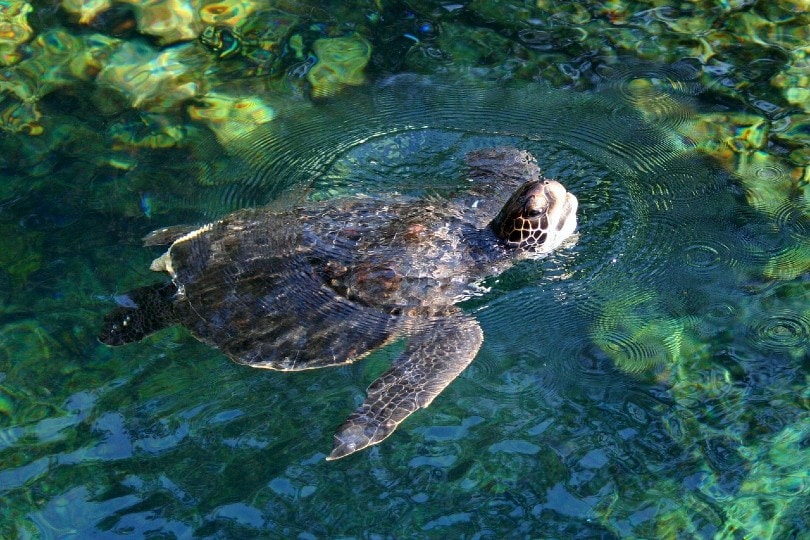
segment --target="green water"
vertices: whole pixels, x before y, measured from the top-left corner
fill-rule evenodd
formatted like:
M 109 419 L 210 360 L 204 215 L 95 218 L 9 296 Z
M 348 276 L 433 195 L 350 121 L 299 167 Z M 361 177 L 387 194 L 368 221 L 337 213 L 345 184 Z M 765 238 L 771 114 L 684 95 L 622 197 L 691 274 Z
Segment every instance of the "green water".
M 63 8 L 35 2 L 27 18 L 33 36 L 5 54 L 0 79 L 0 486 L 0 536 L 11 538 L 802 538 L 810 526 L 808 382 L 810 232 L 807 160 L 806 46 L 807 6 L 797 2 L 661 4 L 538 2 L 279 4 L 293 23 L 277 14 L 244 18 L 262 29 L 260 47 L 244 41 L 238 54 L 222 58 L 195 39 L 166 44 L 148 32 L 122 3 L 83 26 Z M 237 366 L 178 327 L 163 331 L 142 342 L 113 350 L 95 340 L 101 320 L 120 293 L 162 279 L 147 268 L 161 250 L 141 248 L 141 236 L 163 225 L 205 222 L 237 208 L 376 192 L 451 197 L 464 182 L 463 154 L 475 148 L 506 144 L 531 150 L 545 174 L 559 180 L 580 199 L 578 242 L 540 260 L 526 261 L 483 284 L 488 292 L 461 305 L 479 320 L 486 337 L 476 361 L 425 410 L 415 413 L 384 443 L 336 462 L 326 462 L 333 433 L 402 346 L 396 344 L 350 366 L 292 374 Z M 334 37 L 345 50 L 360 50 L 358 35 L 372 48 L 362 77 L 318 99 L 306 74 L 317 61 L 314 41 Z M 181 74 L 132 89 L 106 65 L 128 69 L 168 51 L 184 59 L 175 67 L 165 58 L 150 65 L 151 75 Z M 221 97 L 247 99 L 249 114 L 211 122 L 200 116 L 226 110 Z

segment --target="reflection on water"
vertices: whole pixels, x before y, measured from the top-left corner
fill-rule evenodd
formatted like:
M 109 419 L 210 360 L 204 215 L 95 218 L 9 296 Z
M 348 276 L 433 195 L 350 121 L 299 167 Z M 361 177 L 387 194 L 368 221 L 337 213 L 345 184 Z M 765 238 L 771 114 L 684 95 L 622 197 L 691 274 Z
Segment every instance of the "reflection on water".
M 627 65 L 592 93 L 548 89 L 538 84 L 456 82 L 440 77 L 394 76 L 317 105 L 296 98 L 255 129 L 191 134 L 194 144 L 165 150 L 141 149 L 133 164 L 101 165 L 80 153 L 50 156 L 47 178 L 4 162 L 13 189 L 3 188 L 2 318 L 0 360 L 0 530 L 7 537 L 79 538 L 96 536 L 235 537 L 434 536 L 504 537 L 794 537 L 807 528 L 807 377 L 810 316 L 806 283 L 807 209 L 801 194 L 777 189 L 791 174 L 752 159 L 748 165 L 767 186 L 730 172 L 727 162 L 696 147 L 703 114 L 725 114 L 726 104 L 702 93 L 690 69 Z M 352 366 L 297 373 L 262 372 L 235 365 L 179 329 L 166 330 L 138 345 L 112 350 L 94 341 L 102 314 L 120 293 L 153 280 L 147 267 L 156 253 L 140 247 L 139 237 L 158 226 L 209 219 L 241 206 L 328 198 L 374 190 L 448 197 L 463 184 L 463 155 L 472 148 L 512 144 L 533 152 L 546 175 L 559 178 L 581 201 L 577 244 L 483 282 L 489 292 L 462 305 L 484 327 L 485 341 L 474 363 L 429 408 L 416 414 L 382 445 L 339 462 L 323 461 L 334 428 L 362 399 L 366 387 L 403 347 L 397 343 Z M 523 34 L 526 43 L 539 43 L 544 36 Z

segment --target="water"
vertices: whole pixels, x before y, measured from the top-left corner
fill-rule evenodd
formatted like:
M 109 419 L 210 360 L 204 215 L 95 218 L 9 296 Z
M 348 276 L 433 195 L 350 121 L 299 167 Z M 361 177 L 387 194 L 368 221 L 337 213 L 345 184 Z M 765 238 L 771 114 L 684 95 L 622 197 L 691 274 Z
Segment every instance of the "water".
M 590 5 L 559 7 L 540 30 L 522 28 L 524 5 L 510 11 L 482 1 L 451 15 L 432 5 L 385 11 L 392 38 L 374 40 L 375 51 L 392 51 L 371 62 L 367 82 L 317 104 L 289 89 L 265 88 L 258 95 L 276 111 L 273 122 L 205 124 L 184 119 L 182 109 L 159 112 L 119 104 L 99 115 L 100 99 L 69 90 L 42 97 L 44 135 L 4 132 L 0 218 L 4 247 L 0 259 L 0 536 L 14 538 L 218 537 L 723 538 L 800 538 L 808 526 L 807 376 L 810 327 L 807 280 L 808 212 L 799 145 L 780 136 L 803 130 L 796 104 L 766 88 L 777 68 L 765 61 L 786 53 L 792 34 L 766 34 L 776 52 L 768 57 L 753 46 L 719 49 L 718 57 L 697 62 L 678 26 L 696 23 L 692 13 L 613 5 L 612 26 Z M 147 268 L 159 251 L 140 247 L 140 238 L 155 227 L 202 222 L 238 208 L 269 203 L 280 206 L 356 193 L 399 191 L 421 196 L 451 196 L 463 181 L 463 155 L 473 148 L 508 144 L 527 149 L 580 200 L 579 237 L 574 245 L 485 281 L 488 292 L 462 305 L 483 327 L 486 339 L 476 359 L 426 410 L 415 413 L 384 443 L 340 461 L 326 462 L 334 429 L 362 400 L 366 387 L 403 347 L 397 343 L 351 366 L 295 373 L 270 372 L 238 366 L 176 327 L 129 347 L 110 349 L 95 340 L 102 316 L 122 292 L 160 279 Z M 170 134 L 172 125 L 186 125 L 185 142 L 163 150 L 122 142 L 114 134 Z M 717 18 L 721 31 L 739 31 L 743 14 L 766 15 L 790 29 L 786 3 Z M 635 31 L 639 48 L 621 61 L 589 57 L 590 38 L 628 54 L 617 33 Z M 244 92 L 269 83 L 226 75 Z M 743 124 L 740 118 L 765 102 L 777 107 Z M 62 19 L 37 6 L 39 25 Z M 393 75 L 383 70 L 416 71 L 424 75 Z M 667 40 L 679 46 L 655 52 Z

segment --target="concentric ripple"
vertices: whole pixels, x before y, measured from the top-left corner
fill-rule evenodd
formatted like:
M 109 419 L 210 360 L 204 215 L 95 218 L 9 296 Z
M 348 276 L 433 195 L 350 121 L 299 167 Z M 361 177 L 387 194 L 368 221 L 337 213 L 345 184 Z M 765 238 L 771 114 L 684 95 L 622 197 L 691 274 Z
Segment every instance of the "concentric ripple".
M 518 83 L 495 85 L 479 82 L 443 82 L 439 79 L 399 74 L 366 88 L 359 88 L 336 99 L 316 105 L 302 101 L 275 104 L 276 116 L 274 120 L 250 130 L 229 135 L 225 155 L 207 157 L 206 182 L 212 192 L 221 192 L 223 201 L 244 206 L 263 204 L 287 191 L 301 194 L 345 155 L 362 145 L 375 150 L 385 147 L 387 140 L 409 133 L 428 130 L 486 135 L 490 137 L 516 137 L 529 141 L 557 141 L 573 148 L 620 175 L 630 177 L 663 163 L 674 153 L 682 149 L 680 141 L 666 130 L 650 124 L 632 105 L 610 96 L 550 90 L 534 84 Z M 389 156 L 379 152 L 380 159 Z M 390 177 L 402 171 L 394 170 Z
M 596 72 L 603 77 L 607 86 L 621 88 L 626 88 L 631 85 L 631 81 L 650 80 L 664 92 L 683 95 L 697 95 L 703 92 L 704 88 L 699 81 L 701 68 L 684 61 L 668 65 L 647 63 L 634 58 L 626 58 L 611 64 L 603 63 L 596 67 Z
M 603 335 L 600 345 L 614 360 L 619 358 L 620 367 L 623 371 L 642 373 L 660 364 L 665 363 L 668 357 L 667 351 L 663 345 L 659 343 L 642 342 L 634 339 L 627 335 L 617 332 Z
M 810 214 L 791 201 L 785 201 L 774 210 L 772 217 L 777 227 L 781 230 L 788 230 L 797 239 L 807 238 L 810 234 Z
M 799 242 L 790 244 L 772 253 L 768 258 L 764 260 L 764 266 L 763 273 L 768 277 L 783 280 L 791 280 L 806 273 L 810 268 L 810 241 L 805 237 Z
M 768 350 L 785 350 L 806 347 L 810 341 L 810 317 L 790 312 L 773 314 L 751 326 L 751 334 L 757 345 Z
M 655 204 L 667 210 L 675 209 L 682 213 L 689 212 L 689 206 L 704 197 L 716 197 L 727 190 L 728 182 L 728 176 L 715 169 L 706 157 L 694 152 L 681 152 L 679 160 L 667 162 L 661 169 L 660 175 L 652 178 L 648 190 L 651 198 Z M 722 197 L 728 199 L 729 195 L 723 193 Z
M 740 309 L 730 302 L 718 302 L 711 305 L 706 309 L 707 316 L 718 321 L 731 321 L 736 317 Z
M 693 269 L 700 271 L 710 271 L 728 263 L 730 250 L 728 246 L 720 242 L 708 240 L 703 242 L 692 244 L 688 246 L 684 249 L 684 257 L 687 265 Z
M 495 354 L 484 355 L 476 359 L 469 369 L 472 379 L 491 393 L 508 394 L 505 398 L 511 400 L 538 393 L 549 394 L 577 380 L 577 362 L 571 360 L 581 358 L 589 345 L 587 334 L 578 330 L 581 326 L 576 299 L 568 295 L 569 282 L 555 282 L 535 276 L 535 284 L 500 294 L 482 309 L 476 310 L 476 316 L 481 322 L 490 345 L 484 345 Z M 504 380 L 512 381 L 517 374 L 523 374 L 521 379 L 524 383 L 533 377 L 533 385 L 516 387 L 504 386 Z M 555 263 L 551 262 L 546 267 L 553 267 Z
M 757 164 L 752 166 L 755 178 L 762 181 L 771 182 L 778 182 L 789 178 L 789 173 L 785 168 L 773 163 L 764 163 L 762 164 Z
M 700 71 L 695 67 L 684 62 L 671 65 L 651 65 L 634 61 L 613 65 L 600 65 L 596 71 L 605 78 L 602 88 L 614 91 L 633 108 L 639 111 L 649 126 L 673 130 L 694 116 L 687 98 L 701 93 L 703 88 L 698 81 Z

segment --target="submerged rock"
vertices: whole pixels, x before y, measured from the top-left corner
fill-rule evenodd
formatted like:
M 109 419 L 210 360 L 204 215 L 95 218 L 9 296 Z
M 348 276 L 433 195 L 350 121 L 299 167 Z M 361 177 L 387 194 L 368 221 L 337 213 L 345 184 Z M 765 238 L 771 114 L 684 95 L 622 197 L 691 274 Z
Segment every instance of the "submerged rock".
M 157 50 L 145 44 L 136 42 L 126 42 L 114 53 L 102 68 L 96 79 L 97 86 L 114 90 L 124 96 L 129 106 L 158 112 L 176 109 L 183 102 L 197 95 L 203 84 L 203 79 L 195 69 L 197 62 L 192 45 L 177 46 L 161 50 Z
M 22 56 L 18 48 L 32 38 L 33 31 L 27 20 L 27 16 L 32 10 L 31 5 L 25 1 L 0 2 L 0 65 L 12 65 L 21 60 Z
M 371 56 L 371 44 L 360 35 L 356 33 L 347 37 L 317 39 L 313 45 L 313 51 L 318 61 L 311 67 L 307 74 L 307 79 L 311 86 L 312 96 L 318 98 L 330 96 L 340 91 L 343 87 L 360 85 L 365 82 L 364 70 Z
M 166 45 L 182 41 L 193 40 L 198 36 L 202 26 L 199 15 L 200 0 L 62 0 L 62 7 L 68 12 L 79 16 L 78 22 L 85 25 L 89 24 L 100 14 L 108 10 L 115 4 L 126 4 L 131 6 L 140 33 L 157 37 L 160 44 Z
M 61 30 L 52 30 L 39 35 L 28 45 L 28 57 L 0 73 L 0 129 L 13 132 L 40 136 L 44 129 L 40 123 L 42 115 L 38 102 L 50 93 L 92 80 L 100 70 L 102 65 L 120 44 L 120 40 L 97 34 L 78 37 Z
M 299 17 L 277 10 L 262 10 L 254 13 L 255 6 L 240 2 L 215 16 L 208 16 L 213 9 L 214 5 L 208 5 L 203 12 L 203 20 L 208 23 L 200 36 L 200 41 L 217 54 L 219 59 L 225 59 L 240 56 L 256 67 L 246 69 L 247 75 L 260 75 L 276 73 L 280 67 L 282 55 L 293 27 L 299 23 Z M 224 3 L 215 5 L 220 9 L 224 9 Z
M 188 107 L 188 113 L 191 119 L 202 122 L 212 130 L 221 144 L 225 145 L 234 139 L 240 137 L 273 120 L 276 113 L 272 108 L 257 97 L 235 97 L 214 93 L 210 93 L 198 99 Z

